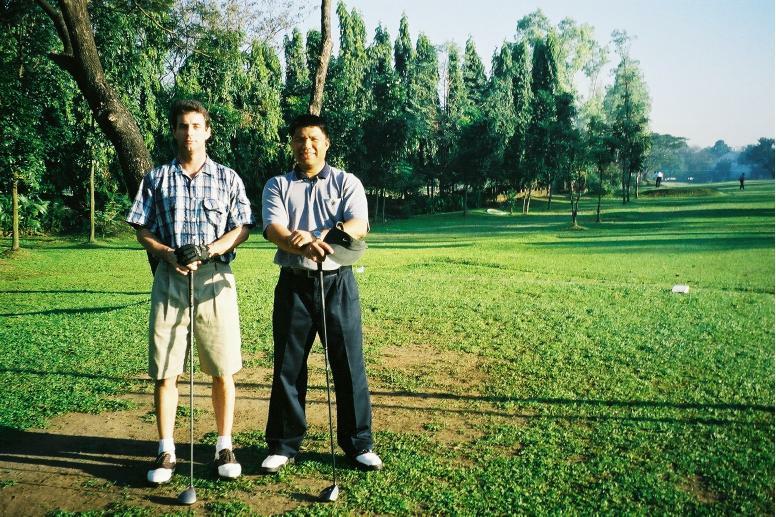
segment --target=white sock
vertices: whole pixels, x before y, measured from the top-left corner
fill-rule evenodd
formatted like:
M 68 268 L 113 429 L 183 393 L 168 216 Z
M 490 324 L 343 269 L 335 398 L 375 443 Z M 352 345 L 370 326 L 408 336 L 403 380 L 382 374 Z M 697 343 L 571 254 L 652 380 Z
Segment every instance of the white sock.
M 171 461 L 174 462 L 176 461 L 175 446 L 173 438 L 165 438 L 159 440 L 158 454 L 165 452 L 169 453 L 171 456 Z
M 216 444 L 216 456 L 222 449 L 232 449 L 232 440 L 231 436 L 218 436 Z

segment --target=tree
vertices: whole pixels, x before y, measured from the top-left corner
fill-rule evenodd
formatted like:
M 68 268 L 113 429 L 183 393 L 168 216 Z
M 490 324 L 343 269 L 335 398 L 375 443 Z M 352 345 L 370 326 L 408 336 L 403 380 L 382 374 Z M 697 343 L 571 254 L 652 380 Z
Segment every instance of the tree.
M 142 177 L 152 166 L 151 156 L 136 122 L 112 86 L 106 80 L 95 42 L 91 19 L 88 12 L 86 0 L 57 0 L 58 9 L 45 0 L 35 0 L 53 22 L 63 46 L 62 53 L 49 53 L 50 58 L 63 70 L 69 73 L 75 81 L 90 107 L 97 123 L 114 146 L 121 165 L 124 185 L 127 193 L 136 191 Z
M 399 161 L 402 144 L 403 123 L 399 111 L 399 88 L 397 78 L 392 66 L 392 47 L 389 34 L 381 24 L 377 26 L 372 45 L 367 49 L 368 71 L 365 78 L 369 109 L 364 125 L 364 136 L 365 160 L 363 167 L 365 186 L 373 188 L 375 193 L 374 220 L 376 220 L 382 202 L 383 221 L 385 217 L 385 190 Z
M 583 147 L 581 135 L 575 124 L 577 115 L 577 111 L 574 102 L 574 97 L 571 93 L 565 92 L 558 95 L 555 102 L 556 108 L 556 114 L 551 136 L 558 166 L 561 175 L 568 184 L 568 188 L 572 222 L 572 227 L 578 227 L 577 218 L 579 210 L 579 202 L 582 194 L 586 188 L 587 173 L 585 161 L 587 157 Z
M 543 183 L 548 188 L 548 209 L 551 205 L 552 195 L 552 186 L 557 164 L 556 156 L 551 137 L 552 130 L 557 112 L 556 105 L 556 98 L 559 88 L 555 47 L 555 38 L 551 32 L 544 41 L 537 41 L 534 47 L 531 80 L 532 103 L 530 120 L 526 145 L 527 160 L 532 172 L 532 176 L 535 180 Z
M 284 53 L 286 66 L 285 71 L 285 83 L 283 91 L 283 112 L 285 121 L 288 125 L 296 116 L 307 112 L 309 106 L 311 89 L 310 73 L 307 64 L 307 55 L 301 32 L 297 29 L 294 29 L 290 38 L 284 37 Z
M 469 108 L 478 109 L 482 106 L 488 87 L 484 66 L 477 52 L 473 39 L 470 36 L 467 40 L 464 52 L 462 75 L 469 104 Z
M 757 144 L 747 146 L 739 158 L 738 162 L 745 165 L 749 165 L 752 169 L 752 176 L 763 178 L 774 178 L 774 139 L 764 137 L 759 139 Z
M 687 139 L 683 137 L 678 137 L 668 134 L 651 133 L 650 138 L 650 149 L 645 161 L 645 170 L 654 172 L 659 171 L 670 172 L 674 174 L 681 170 L 684 165 L 683 153 L 687 150 Z
M 313 84 L 313 91 L 309 108 L 309 113 L 319 115 L 323 104 L 324 85 L 325 85 L 332 45 L 331 36 L 331 24 L 330 20 L 331 4 L 330 0 L 321 0 L 321 32 L 320 53 L 318 56 L 317 67 Z
M 600 223 L 601 198 L 606 191 L 610 179 L 608 174 L 609 166 L 615 161 L 615 144 L 611 128 L 604 119 L 603 113 L 599 112 L 593 112 L 590 116 L 587 124 L 586 139 L 587 139 L 586 148 L 588 153 L 587 161 L 595 167 L 597 174 L 597 181 L 595 187 L 597 197 L 596 222 Z
M 620 56 L 620 62 L 615 72 L 614 84 L 609 88 L 604 99 L 604 107 L 613 130 L 613 134 L 617 156 L 622 172 L 621 180 L 623 205 L 630 200 L 630 189 L 632 177 L 642 172 L 650 144 L 649 121 L 650 101 L 646 84 L 636 61 L 629 56 L 629 37 L 625 32 L 614 31 L 612 36 Z
M 509 175 L 508 179 L 510 190 L 515 191 L 528 187 L 530 180 L 526 170 L 526 141 L 528 129 L 531 119 L 531 104 L 532 100 L 531 81 L 531 61 L 530 48 L 526 40 L 511 45 L 511 55 L 512 67 L 511 72 L 512 111 L 514 118 L 514 128 L 505 153 L 505 170 Z
M 406 155 L 412 171 L 412 177 L 406 177 L 403 185 L 405 189 L 414 184 L 427 184 L 435 178 L 438 147 L 438 134 L 440 119 L 440 102 L 437 88 L 439 80 L 439 70 L 436 50 L 426 35 L 420 34 L 417 39 L 414 54 L 409 65 L 408 78 L 404 109 L 407 120 L 407 140 Z
M 414 56 L 413 46 L 409 31 L 409 26 L 407 16 L 403 12 L 400 22 L 399 33 L 396 41 L 394 45 L 394 55 L 395 71 L 402 81 L 407 82 L 409 75 L 410 64 Z

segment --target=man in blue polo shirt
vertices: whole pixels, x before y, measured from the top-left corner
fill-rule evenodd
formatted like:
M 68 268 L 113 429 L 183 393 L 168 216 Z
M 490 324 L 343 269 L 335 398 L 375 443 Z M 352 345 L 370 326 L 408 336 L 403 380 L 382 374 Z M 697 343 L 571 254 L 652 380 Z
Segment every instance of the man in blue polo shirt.
M 235 399 L 234 374 L 242 368 L 240 332 L 235 281 L 229 264 L 235 257 L 234 248 L 247 239 L 254 220 L 242 181 L 235 171 L 214 162 L 206 154 L 206 143 L 211 135 L 210 118 L 207 110 L 197 101 L 183 100 L 173 103 L 169 122 L 177 147 L 177 158 L 169 164 L 154 168 L 144 178 L 126 221 L 136 229 L 137 238 L 155 264 L 149 328 L 149 375 L 155 382 L 154 400 L 159 441 L 158 456 L 146 475 L 151 484 L 169 483 L 175 469 L 176 458 L 173 434 L 178 398 L 177 383 L 185 362 L 189 317 L 188 276 L 194 273 L 195 320 L 193 325 L 201 371 L 212 376 L 212 398 L 218 434 L 213 465 L 220 477 L 232 479 L 241 475 L 241 467 L 233 454 L 231 437 Z
M 330 166 L 325 159 L 330 142 L 325 121 L 316 115 L 301 115 L 291 125 L 291 144 L 296 164 L 292 171 L 270 179 L 264 187 L 262 212 L 265 237 L 278 247 L 274 261 L 281 269 L 275 293 L 273 315 L 274 371 L 266 433 L 269 454 L 262 463 L 261 472 L 274 473 L 291 463 L 298 452 L 306 430 L 305 405 L 307 385 L 307 359 L 316 335 L 322 333 L 319 264 L 323 270 L 329 357 L 335 386 L 337 406 L 337 442 L 357 468 L 378 471 L 384 464 L 372 450 L 371 407 L 363 356 L 360 305 L 357 285 L 350 267 L 340 266 L 327 257 L 334 251 L 323 239 L 330 229 L 337 226 L 356 239 L 364 238 L 369 229 L 366 196 L 361 182 L 353 175 Z

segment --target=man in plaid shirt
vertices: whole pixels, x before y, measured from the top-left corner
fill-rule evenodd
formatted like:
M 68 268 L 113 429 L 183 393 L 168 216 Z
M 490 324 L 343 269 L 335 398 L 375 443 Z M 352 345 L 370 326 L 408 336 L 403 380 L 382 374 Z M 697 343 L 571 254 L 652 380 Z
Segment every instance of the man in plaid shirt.
M 248 238 L 250 229 L 255 223 L 242 181 L 235 171 L 214 162 L 206 154 L 206 143 L 211 135 L 210 118 L 207 111 L 198 101 L 176 101 L 171 109 L 170 124 L 177 147 L 177 158 L 170 163 L 153 169 L 144 178 L 126 221 L 136 229 L 137 238 L 149 254 L 154 272 L 149 329 L 149 374 L 155 381 L 154 399 L 159 441 L 158 455 L 147 475 L 148 481 L 154 484 L 169 483 L 175 468 L 176 460 L 173 433 L 178 400 L 177 382 L 184 366 L 189 318 L 187 276 L 195 271 L 194 280 L 195 318 L 194 331 L 201 371 L 212 376 L 212 398 L 218 434 L 214 464 L 220 477 L 233 479 L 241 475 L 241 468 L 232 451 L 231 437 L 235 399 L 234 374 L 242 368 L 238 310 L 235 283 L 229 263 L 235 258 L 235 248 Z

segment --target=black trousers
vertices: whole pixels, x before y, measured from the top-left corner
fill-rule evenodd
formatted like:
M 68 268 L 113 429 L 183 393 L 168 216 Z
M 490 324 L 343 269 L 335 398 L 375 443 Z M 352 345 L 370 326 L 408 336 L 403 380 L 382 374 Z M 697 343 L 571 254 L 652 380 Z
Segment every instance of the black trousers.
M 266 439 L 270 453 L 292 457 L 297 454 L 306 431 L 305 404 L 308 378 L 307 359 L 316 335 L 323 335 L 319 273 L 311 270 L 309 276 L 283 268 L 275 289 L 273 315 L 274 371 L 266 433 Z M 350 456 L 372 447 L 371 422 L 371 404 L 363 358 L 360 304 L 357 285 L 350 267 L 324 275 L 329 360 L 335 386 L 337 414 L 337 443 Z

